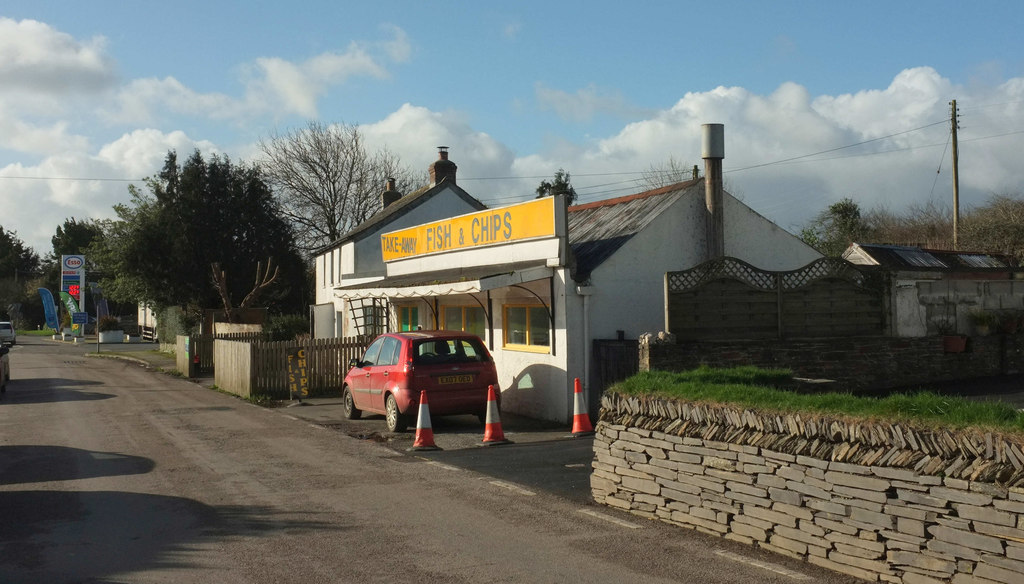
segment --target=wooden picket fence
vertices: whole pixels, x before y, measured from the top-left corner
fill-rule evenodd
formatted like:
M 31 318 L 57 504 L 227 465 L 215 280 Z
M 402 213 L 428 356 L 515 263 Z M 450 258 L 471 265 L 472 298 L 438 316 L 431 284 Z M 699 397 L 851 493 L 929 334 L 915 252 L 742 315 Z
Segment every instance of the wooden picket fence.
M 288 399 L 287 355 L 289 351 L 300 347 L 306 349 L 309 396 L 340 396 L 340 389 L 350 361 L 362 355 L 372 338 L 367 336 L 354 337 L 273 342 L 251 342 L 219 339 L 214 342 L 215 383 L 220 389 L 246 397 L 259 396 L 275 399 Z
M 185 376 L 189 376 L 190 370 L 199 376 L 215 372 L 214 343 L 216 339 L 252 342 L 266 339 L 264 333 L 258 332 L 245 332 L 241 333 L 224 333 L 216 335 L 177 335 L 177 369 Z M 189 369 L 189 360 L 199 358 L 195 367 Z

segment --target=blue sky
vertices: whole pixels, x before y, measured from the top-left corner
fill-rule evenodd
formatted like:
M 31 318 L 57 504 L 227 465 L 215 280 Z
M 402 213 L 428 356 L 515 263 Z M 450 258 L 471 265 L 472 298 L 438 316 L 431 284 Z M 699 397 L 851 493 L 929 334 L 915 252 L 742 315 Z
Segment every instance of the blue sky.
M 950 201 L 948 101 L 957 98 L 961 113 L 960 177 L 963 205 L 979 204 L 993 193 L 1024 194 L 1024 67 L 1019 30 L 1024 10 L 1018 2 L 871 2 L 849 3 L 803 2 L 373 2 L 36 2 L 0 2 L 0 223 L 44 254 L 56 226 L 68 217 L 110 217 L 113 204 L 128 200 L 126 182 L 70 180 L 85 178 L 138 179 L 155 173 L 168 149 L 222 152 L 237 160 L 252 160 L 261 137 L 303 126 L 309 119 L 360 125 L 370 144 L 388 147 L 414 168 L 425 170 L 441 144 L 449 146 L 463 187 L 489 205 L 528 199 L 541 179 L 564 167 L 586 201 L 639 191 L 638 174 L 671 158 L 688 165 L 700 164 L 700 123 L 725 123 L 727 188 L 759 212 L 793 232 L 833 201 L 849 196 L 868 209 L 882 204 L 898 212 L 910 205 Z

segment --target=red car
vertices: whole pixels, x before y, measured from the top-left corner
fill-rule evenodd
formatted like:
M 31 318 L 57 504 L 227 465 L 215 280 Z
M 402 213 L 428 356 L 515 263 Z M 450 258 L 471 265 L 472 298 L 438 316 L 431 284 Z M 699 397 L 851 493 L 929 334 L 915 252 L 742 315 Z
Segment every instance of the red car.
M 475 414 L 484 422 L 486 418 L 488 386 L 493 385 L 498 390 L 495 364 L 481 339 L 475 335 L 458 331 L 418 331 L 380 335 L 369 346 L 361 360 L 353 360 L 343 386 L 345 412 L 347 419 L 358 419 L 363 411 L 385 415 L 388 431 L 402 432 L 415 421 L 421 389 L 428 391 L 430 415 Z

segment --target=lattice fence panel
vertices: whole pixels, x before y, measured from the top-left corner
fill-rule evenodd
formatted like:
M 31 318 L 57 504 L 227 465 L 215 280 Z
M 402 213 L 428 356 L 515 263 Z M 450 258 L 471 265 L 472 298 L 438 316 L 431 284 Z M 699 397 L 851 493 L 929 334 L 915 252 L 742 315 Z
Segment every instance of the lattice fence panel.
M 882 334 L 885 326 L 883 289 L 876 281 L 847 262 L 832 257 L 818 260 L 798 270 L 776 272 L 761 270 L 735 258 L 722 258 L 685 271 L 666 274 L 669 328 L 678 338 L 688 340 L 733 338 L 738 339 L 853 336 Z

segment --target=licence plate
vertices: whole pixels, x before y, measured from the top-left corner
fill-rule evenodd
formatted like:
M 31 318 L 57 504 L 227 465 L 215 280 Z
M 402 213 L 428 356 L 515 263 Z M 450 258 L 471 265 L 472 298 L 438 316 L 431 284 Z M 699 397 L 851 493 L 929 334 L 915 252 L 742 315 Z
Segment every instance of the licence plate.
M 441 376 L 437 379 L 439 384 L 449 384 L 470 383 L 473 379 L 473 375 L 449 375 Z

